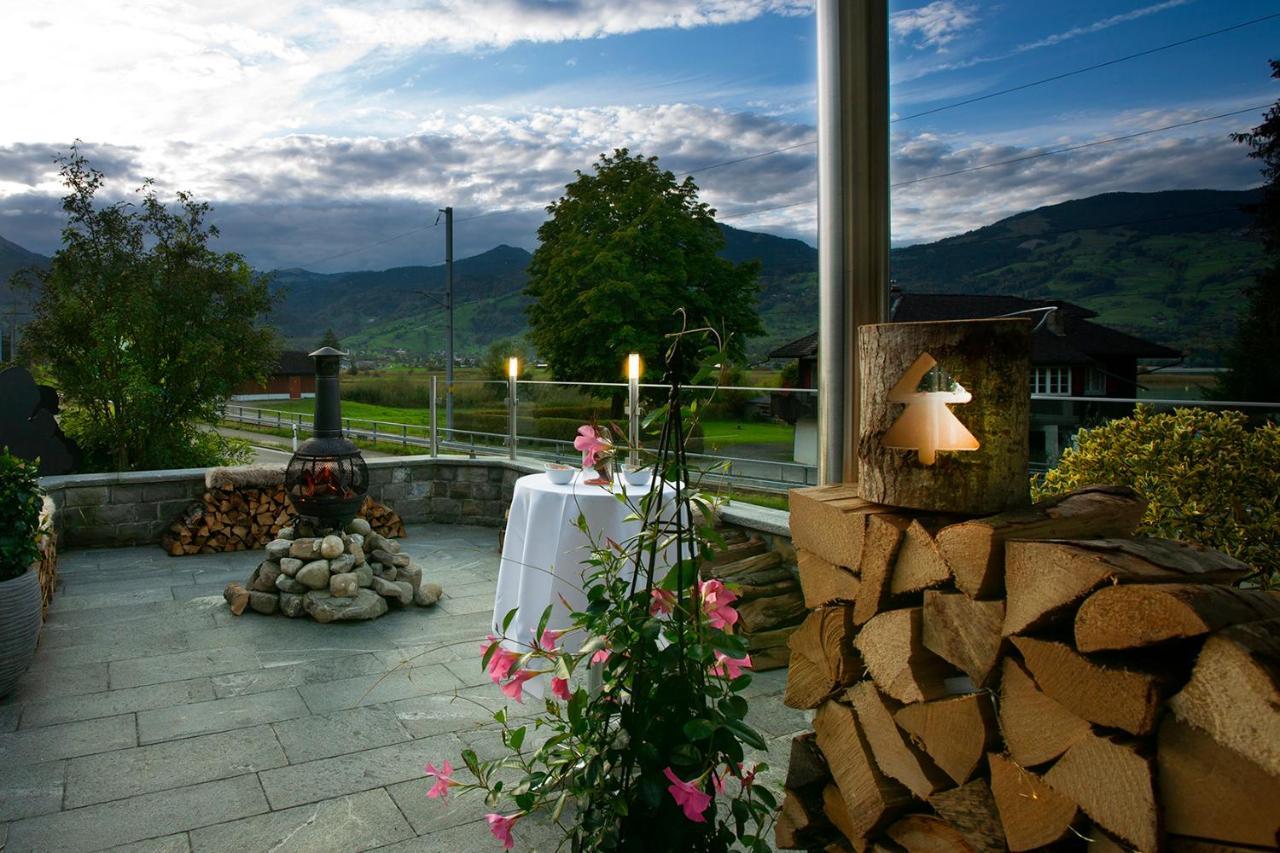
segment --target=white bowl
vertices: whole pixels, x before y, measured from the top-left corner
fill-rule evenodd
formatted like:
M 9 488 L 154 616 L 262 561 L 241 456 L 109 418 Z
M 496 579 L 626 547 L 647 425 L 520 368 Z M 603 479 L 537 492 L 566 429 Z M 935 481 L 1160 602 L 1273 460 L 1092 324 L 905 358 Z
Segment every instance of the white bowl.
M 633 469 L 629 468 L 624 468 L 623 473 L 623 478 L 628 485 L 637 486 L 643 486 L 648 484 L 652 477 L 652 469 L 647 467 Z
M 553 484 L 562 485 L 566 485 L 572 482 L 575 472 L 574 468 L 567 466 L 558 466 L 548 465 L 546 472 L 548 478 Z

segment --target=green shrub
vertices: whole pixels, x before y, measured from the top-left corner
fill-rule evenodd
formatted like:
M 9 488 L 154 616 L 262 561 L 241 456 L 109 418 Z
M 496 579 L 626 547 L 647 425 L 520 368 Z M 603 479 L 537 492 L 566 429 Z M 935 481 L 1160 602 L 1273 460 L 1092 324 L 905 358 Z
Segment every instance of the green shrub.
M 1160 413 L 1140 405 L 1132 416 L 1077 433 L 1075 445 L 1064 452 L 1057 467 L 1032 483 L 1036 499 L 1092 484 L 1113 483 L 1130 486 L 1150 502 L 1142 526 L 1143 533 L 1201 543 L 1224 551 L 1261 571 L 1264 584 L 1271 586 L 1280 581 L 1280 428 L 1271 423 L 1252 429 L 1242 413 L 1189 408 Z
M 252 460 L 253 453 L 248 443 L 239 439 L 228 438 L 195 425 L 175 422 L 167 431 L 154 435 L 135 459 L 134 470 L 160 470 L 246 464 Z M 111 471 L 115 470 L 114 436 L 111 430 L 71 409 L 61 416 L 60 424 L 66 433 L 76 441 L 83 452 L 80 473 Z
M 0 455 L 0 581 L 10 580 L 23 574 L 39 557 L 38 540 L 42 495 L 38 484 L 37 465 L 10 454 L 6 447 Z

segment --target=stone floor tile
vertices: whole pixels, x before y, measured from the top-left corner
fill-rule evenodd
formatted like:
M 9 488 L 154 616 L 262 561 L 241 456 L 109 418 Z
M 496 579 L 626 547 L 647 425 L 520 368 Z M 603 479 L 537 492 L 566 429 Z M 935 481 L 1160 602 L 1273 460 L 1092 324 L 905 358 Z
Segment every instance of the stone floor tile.
M 202 649 L 121 661 L 110 662 L 110 680 L 112 689 L 122 689 L 166 682 L 187 680 L 194 677 L 215 675 L 257 669 L 260 665 L 256 655 L 239 647 Z
M 414 779 L 425 779 L 424 763 L 458 758 L 462 743 L 453 735 L 442 735 L 334 757 L 262 772 L 259 776 L 273 810 L 332 798 Z
M 485 595 L 473 595 L 459 598 L 451 597 L 447 593 L 437 606 L 447 613 L 455 615 L 483 614 L 487 617 L 492 613 L 494 606 L 494 597 L 492 593 Z M 485 622 L 490 621 L 486 617 Z
M 184 586 L 173 585 L 169 589 L 174 601 L 188 601 L 198 599 L 209 599 L 219 602 L 223 601 L 223 593 L 228 581 L 220 580 L 216 581 L 203 581 Z M 247 580 L 251 570 L 237 579 L 242 583 Z
M 149 744 L 161 741 L 231 730 L 266 723 L 306 716 L 311 712 L 293 687 L 281 690 L 138 712 L 138 726 L 139 744 Z
M 105 592 L 80 595 L 66 595 L 56 596 L 50 606 L 50 613 L 56 613 L 93 608 L 128 606 L 150 602 L 173 601 L 169 586 L 151 587 L 125 592 Z
M 36 763 L 136 746 L 137 729 L 133 713 L 32 729 L 24 729 L 0 736 L 0 767 Z
M 384 706 L 365 706 L 321 716 L 309 716 L 272 724 L 290 764 L 297 764 L 410 740 L 412 736 L 400 725 L 396 713 Z
M 188 833 L 184 832 L 159 838 L 149 839 L 110 848 L 111 853 L 187 853 L 191 850 Z
M 414 837 L 413 831 L 385 790 L 378 789 L 195 830 L 191 834 L 192 849 L 198 853 L 236 853 L 253 850 L 259 851 L 313 853 L 363 851 Z
M 66 697 L 25 704 L 22 715 L 22 728 L 27 729 L 80 720 L 85 720 L 134 712 L 182 705 L 212 700 L 215 696 L 213 685 L 207 677 L 133 688 L 107 691 L 81 696 Z
M 398 646 L 392 649 L 374 653 L 380 662 L 388 668 L 417 667 L 432 663 L 443 663 L 454 661 L 468 660 L 474 663 L 478 670 L 481 657 L 479 649 L 479 641 L 472 637 L 447 643 L 442 643 L 406 646 Z
M 410 697 L 450 691 L 463 685 L 460 680 L 442 664 L 429 665 L 408 670 L 398 670 L 377 675 L 367 675 L 303 686 L 297 689 L 313 713 L 322 714 L 363 705 L 379 704 Z
M 71 759 L 67 766 L 65 808 L 72 808 L 253 773 L 286 765 L 287 759 L 270 725 L 263 725 L 234 731 L 196 737 Z
M 59 613 L 45 621 L 45 631 L 62 631 L 98 625 L 125 622 L 141 623 L 167 619 L 173 620 L 175 628 L 193 628 L 198 621 L 213 627 L 212 615 L 213 605 L 197 602 L 160 601 L 137 605 L 78 610 Z
M 241 695 L 340 679 L 366 674 L 377 674 L 385 672 L 390 668 L 372 654 L 366 653 L 333 655 L 296 663 L 265 663 L 261 669 L 215 676 L 211 679 L 218 697 Z
M 108 689 L 107 663 L 71 663 L 54 666 L 29 667 L 28 671 L 20 678 L 11 695 L 12 699 L 22 703 L 67 696 L 96 693 Z
M 190 628 L 181 624 L 150 620 L 104 624 L 70 630 L 58 630 L 52 618 L 49 630 L 42 631 L 39 651 L 46 654 L 71 647 L 86 647 L 79 654 L 63 653 L 57 655 L 61 662 L 94 662 L 136 658 L 189 649 L 183 633 Z
M 192 586 L 195 582 L 195 574 L 190 571 L 172 571 L 161 573 L 148 573 L 129 578 L 103 574 L 100 579 L 89 579 L 73 575 L 70 579 L 64 577 L 58 597 L 76 597 L 86 595 L 100 595 L 120 593 L 134 593 L 176 586 Z
M 428 799 L 426 793 L 433 783 L 424 777 L 388 786 L 387 790 L 401 811 L 408 819 L 417 835 L 432 835 L 457 826 L 481 820 L 493 809 L 485 804 L 483 792 L 471 791 L 463 793 L 452 791 L 444 803 L 439 799 Z M 463 767 L 459 772 L 459 778 L 470 778 Z M 460 763 L 455 756 L 452 760 L 456 766 Z M 486 827 L 485 836 L 489 836 Z
M 35 816 L 58 811 L 62 808 L 65 772 L 65 761 L 58 760 L 26 765 L 6 766 L 0 774 L 0 822 Z
M 263 813 L 269 808 L 254 774 L 148 794 L 18 821 L 11 825 L 5 853 L 54 850 L 64 853 L 96 850 L 146 839 L 150 839 Z
M 494 724 L 493 713 L 502 706 L 504 697 L 483 694 L 496 694 L 496 688 L 467 689 L 410 698 L 390 703 L 387 707 L 395 714 L 401 724 L 415 739 L 450 732 L 466 732 Z
M 0 733 L 10 732 L 17 728 L 23 709 L 21 705 L 12 702 L 9 704 L 0 705 Z

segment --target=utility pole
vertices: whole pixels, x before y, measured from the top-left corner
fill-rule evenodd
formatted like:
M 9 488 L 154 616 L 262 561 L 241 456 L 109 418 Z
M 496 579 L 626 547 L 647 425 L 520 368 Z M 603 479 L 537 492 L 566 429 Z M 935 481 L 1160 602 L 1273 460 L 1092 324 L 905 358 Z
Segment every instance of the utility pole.
M 449 440 L 453 439 L 454 419 L 453 415 L 454 355 L 454 296 L 453 273 L 453 210 L 450 205 L 442 210 L 445 217 L 445 258 L 446 284 L 445 305 L 447 312 L 446 392 L 446 428 Z

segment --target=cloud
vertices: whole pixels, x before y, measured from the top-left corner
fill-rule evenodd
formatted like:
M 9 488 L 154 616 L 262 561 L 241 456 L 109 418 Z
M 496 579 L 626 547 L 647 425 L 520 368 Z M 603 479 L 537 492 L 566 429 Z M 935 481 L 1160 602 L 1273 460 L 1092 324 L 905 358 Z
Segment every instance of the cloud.
M 1194 2 L 1196 0 L 1166 0 L 1159 3 L 1104 18 L 1085 25 L 1076 26 L 1064 31 L 1046 36 L 1031 42 L 1019 45 L 1013 50 L 1014 54 L 1054 45 L 1071 39 L 1105 30 L 1120 24 L 1139 19 Z
M 978 18 L 972 7 L 952 0 L 934 0 L 927 5 L 914 9 L 900 11 L 891 15 L 890 26 L 893 35 L 903 41 L 909 41 L 925 47 L 941 49 L 977 22 Z

